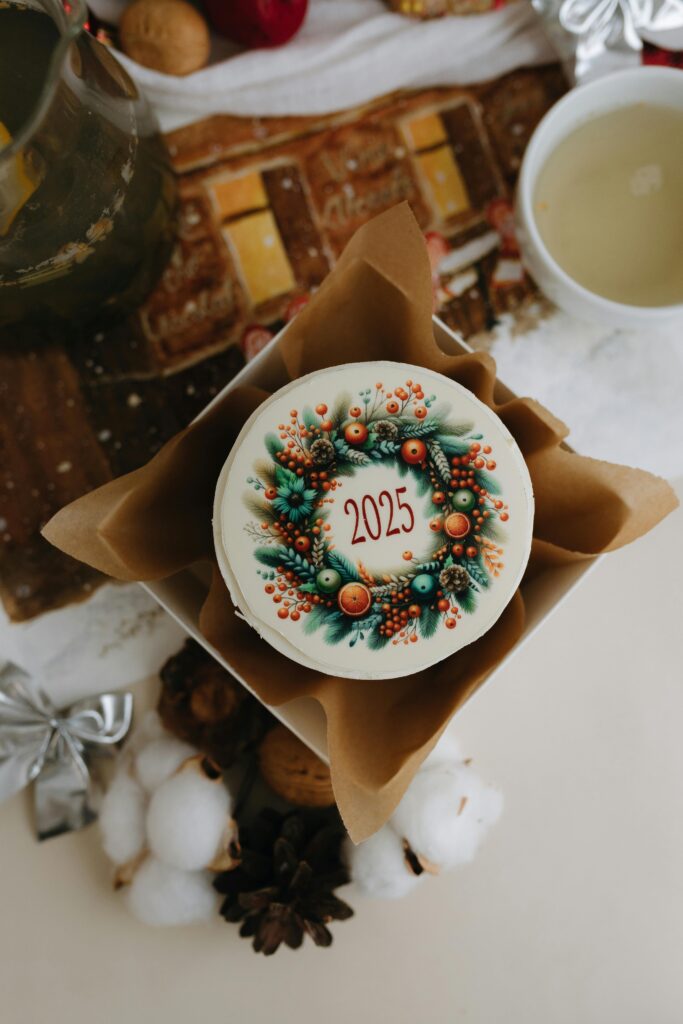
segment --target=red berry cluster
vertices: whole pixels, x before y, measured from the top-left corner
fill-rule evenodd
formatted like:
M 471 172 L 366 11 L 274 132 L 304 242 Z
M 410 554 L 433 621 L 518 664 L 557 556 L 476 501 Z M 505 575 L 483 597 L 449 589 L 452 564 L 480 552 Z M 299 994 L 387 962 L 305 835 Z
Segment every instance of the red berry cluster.
M 311 595 L 299 589 L 303 581 L 292 571 L 286 571 L 284 566 L 278 566 L 276 570 L 277 574 L 276 583 L 270 582 L 263 587 L 266 594 L 272 596 L 273 603 L 280 606 L 277 613 L 281 620 L 290 619 L 295 622 L 299 620 L 302 614 L 309 614 L 315 605 L 324 604 L 327 608 L 332 608 L 336 602 L 329 600 L 325 600 L 316 594 Z

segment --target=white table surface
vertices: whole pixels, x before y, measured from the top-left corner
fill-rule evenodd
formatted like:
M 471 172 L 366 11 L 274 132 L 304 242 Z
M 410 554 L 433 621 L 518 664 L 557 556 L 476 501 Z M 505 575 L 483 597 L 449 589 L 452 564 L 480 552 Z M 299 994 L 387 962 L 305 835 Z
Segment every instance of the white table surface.
M 336 927 L 332 950 L 283 951 L 269 960 L 256 956 L 227 924 L 158 931 L 135 923 L 108 887 L 109 870 L 94 830 L 38 845 L 32 838 L 27 799 L 23 794 L 0 808 L 1 849 L 0 1014 L 5 1024 L 34 1024 L 43 1019 L 80 1024 L 185 1024 L 192 1021 L 347 1024 L 348 1020 L 442 1024 L 679 1024 L 683 1017 L 683 888 L 680 883 L 683 860 L 683 677 L 681 666 L 683 591 L 683 514 L 679 511 L 650 536 L 605 560 L 492 685 L 479 693 L 458 717 L 456 730 L 484 776 L 499 784 L 507 798 L 503 816 L 474 865 L 425 884 L 402 902 L 370 901 L 347 889 L 357 917 Z

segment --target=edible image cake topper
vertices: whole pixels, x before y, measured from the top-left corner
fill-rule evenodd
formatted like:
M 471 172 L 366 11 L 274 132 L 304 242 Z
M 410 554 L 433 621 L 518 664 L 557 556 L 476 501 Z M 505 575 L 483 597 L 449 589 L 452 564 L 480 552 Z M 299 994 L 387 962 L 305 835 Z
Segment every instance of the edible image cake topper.
M 517 588 L 528 558 L 532 534 L 533 500 L 528 470 L 513 439 L 496 415 L 465 389 L 439 374 L 406 364 L 385 362 L 344 365 L 299 379 L 268 399 L 247 421 L 221 473 L 216 494 L 214 529 L 218 561 L 236 606 L 262 637 L 296 661 L 327 673 L 359 678 L 384 678 L 409 674 L 443 659 L 479 637 L 494 624 Z

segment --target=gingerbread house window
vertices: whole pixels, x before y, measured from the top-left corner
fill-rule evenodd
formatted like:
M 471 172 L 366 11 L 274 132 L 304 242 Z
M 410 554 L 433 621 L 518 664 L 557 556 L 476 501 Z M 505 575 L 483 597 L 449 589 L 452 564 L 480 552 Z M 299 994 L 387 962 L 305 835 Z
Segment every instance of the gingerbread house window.
M 249 170 L 241 174 L 212 178 L 206 184 L 223 236 L 234 259 L 237 271 L 252 306 L 256 307 L 297 290 L 308 290 L 321 282 L 329 269 L 298 167 L 292 164 L 280 164 L 272 167 Z
M 439 220 L 443 222 L 468 220 L 482 212 L 490 200 L 504 193 L 504 187 L 491 150 L 478 118 L 468 102 L 461 101 L 451 107 L 416 115 L 405 120 L 402 125 L 404 135 L 414 157 L 423 187 Z

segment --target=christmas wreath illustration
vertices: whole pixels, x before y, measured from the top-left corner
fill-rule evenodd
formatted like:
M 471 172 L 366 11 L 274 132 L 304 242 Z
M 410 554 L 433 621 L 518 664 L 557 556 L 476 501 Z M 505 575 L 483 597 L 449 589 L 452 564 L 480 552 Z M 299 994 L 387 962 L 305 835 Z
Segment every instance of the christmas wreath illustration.
M 470 424 L 449 420 L 450 407 L 425 394 L 419 383 L 408 380 L 402 385 L 386 389 L 381 382 L 360 391 L 357 403 L 347 395 L 339 396 L 331 410 L 322 402 L 314 408 L 292 409 L 288 420 L 264 438 L 268 459 L 257 461 L 245 500 L 255 519 L 244 528 L 258 544 L 254 552 L 266 594 L 271 596 L 278 619 L 299 623 L 307 634 L 322 628 L 327 644 L 366 642 L 375 651 L 388 644 L 407 644 L 431 637 L 441 628 L 454 629 L 462 615 L 476 613 L 477 597 L 503 569 L 503 524 L 510 518 L 496 479 L 492 448 Z M 403 551 L 402 564 L 377 575 L 335 548 L 329 516 L 335 501 L 344 501 L 339 491 L 346 479 L 381 463 L 394 467 L 400 478 L 412 473 L 418 494 L 425 499 L 425 515 L 434 541 L 429 557 L 417 559 L 410 550 Z M 357 501 L 348 498 L 344 512 L 355 517 L 354 542 L 377 538 L 382 528 L 390 535 L 412 529 L 413 508 L 400 498 L 403 487 L 362 498 L 362 510 Z

